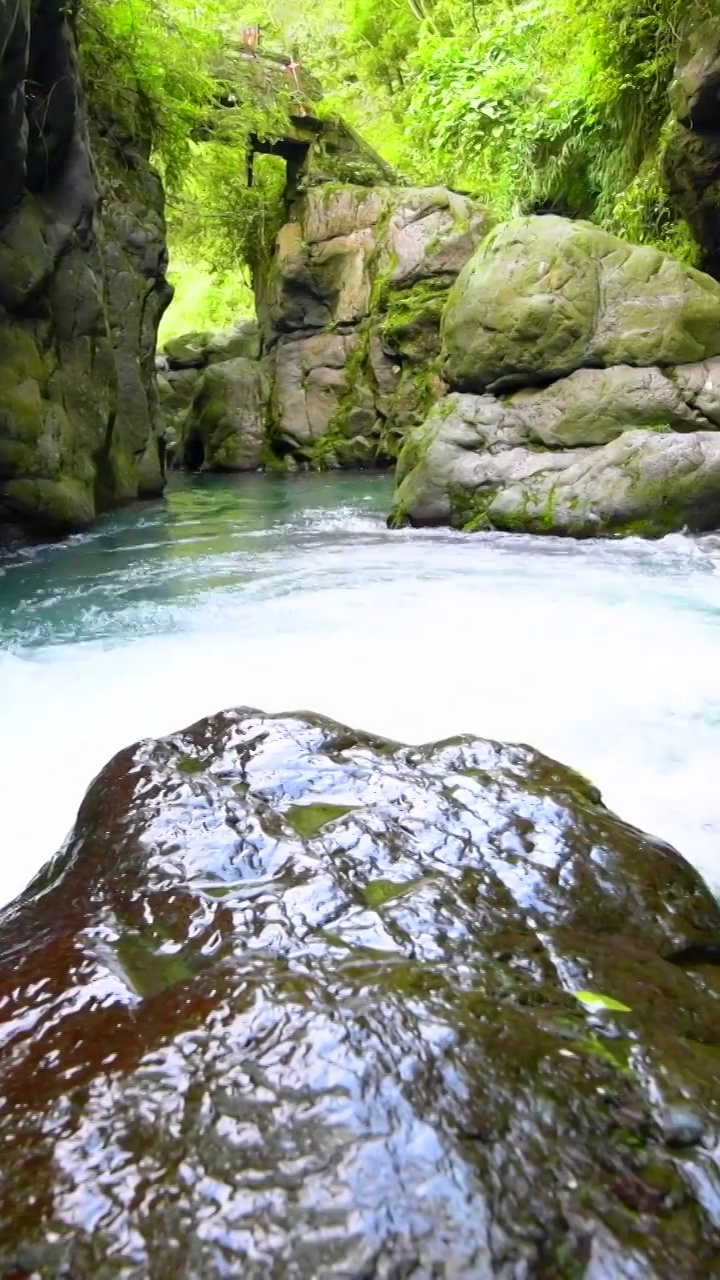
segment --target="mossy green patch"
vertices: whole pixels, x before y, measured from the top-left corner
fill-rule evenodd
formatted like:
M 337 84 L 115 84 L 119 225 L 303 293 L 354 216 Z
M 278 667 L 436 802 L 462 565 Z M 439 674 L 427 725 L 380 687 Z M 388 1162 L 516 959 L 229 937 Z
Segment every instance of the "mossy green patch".
M 377 909 L 389 902 L 412 892 L 423 880 L 396 882 L 386 879 L 380 878 L 369 882 L 363 887 L 362 892 L 365 901 L 370 908 Z
M 146 998 L 170 987 L 193 977 L 196 970 L 192 963 L 180 953 L 166 954 L 154 947 L 152 941 L 138 934 L 127 933 L 117 942 L 116 953 L 127 980 L 133 989 L 139 996 Z
M 205 771 L 208 768 L 210 761 L 197 757 L 184 754 L 178 757 L 176 764 L 178 771 L 187 775 L 194 775 Z
M 287 823 L 300 835 L 306 837 L 311 837 L 317 834 L 323 827 L 360 807 L 351 805 L 340 805 L 324 802 L 293 805 L 285 812 L 284 817 Z

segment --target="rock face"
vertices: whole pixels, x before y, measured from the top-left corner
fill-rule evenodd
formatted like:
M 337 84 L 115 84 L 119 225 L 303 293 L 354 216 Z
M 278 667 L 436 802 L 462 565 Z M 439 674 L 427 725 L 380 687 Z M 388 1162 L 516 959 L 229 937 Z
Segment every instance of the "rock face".
M 704 269 L 720 279 L 720 20 L 717 15 L 700 20 L 691 14 L 687 19 L 684 35 L 680 42 L 674 80 L 669 94 L 676 123 L 665 154 L 665 169 L 671 192 L 702 250 Z
M 179 734 L 121 752 L 96 779 L 63 852 L 0 918 L 0 1124 L 5 1195 L 0 1210 L 0 1268 L 5 1275 L 219 1278 L 328 1280 L 332 1277 L 452 1276 L 469 1280 L 597 1280 L 601 1277 L 702 1280 L 714 1274 L 720 1245 L 713 1195 L 719 1105 L 714 1047 L 720 1036 L 720 975 L 707 964 L 720 929 L 720 909 L 682 857 L 613 817 L 584 778 L 529 749 L 463 737 L 425 748 L 402 747 L 309 715 L 269 716 L 245 710 L 217 715 Z
M 551 381 L 582 367 L 673 365 L 720 355 L 720 286 L 706 275 L 693 270 L 652 246 L 633 246 L 591 224 L 552 216 L 519 219 L 492 231 L 462 271 L 451 292 L 443 320 L 445 371 L 452 385 L 468 390 Z
M 442 388 L 435 367 L 440 348 L 440 317 L 448 289 L 487 228 L 487 217 L 469 199 L 440 188 L 362 187 L 329 183 L 311 188 L 298 202 L 291 221 L 279 233 L 274 259 L 258 282 L 259 314 L 267 349 L 272 351 L 277 369 L 270 437 L 301 457 L 345 464 L 393 458 L 408 427 L 421 419 Z
M 195 394 L 183 429 L 181 460 L 186 467 L 195 470 L 203 466 L 212 471 L 236 471 L 257 470 L 263 461 L 265 449 L 265 432 L 264 421 L 269 400 L 269 380 L 263 362 L 241 357 L 208 366 Z
M 249 318 L 230 329 L 185 334 L 165 342 L 163 355 L 158 357 L 158 386 L 170 461 L 195 470 L 204 465 L 214 469 L 218 446 L 230 440 L 230 451 L 225 456 L 255 457 L 254 439 L 264 439 L 267 396 L 265 366 L 248 369 L 247 362 L 259 362 L 261 343 L 257 322 Z M 238 468 L 218 466 L 218 469 L 247 469 L 244 465 Z M 223 370 L 213 369 L 220 364 Z
M 95 113 L 90 119 L 84 104 L 69 6 L 58 0 L 0 0 L 0 163 L 4 177 L 0 205 L 0 538 L 13 530 L 64 532 L 90 523 L 98 508 L 162 490 L 163 478 L 154 364 L 156 325 L 172 293 L 165 279 L 166 253 L 161 183 L 148 164 L 149 141 L 131 136 L 122 121 Z
M 552 216 L 518 220 L 490 234 L 458 277 L 449 297 L 443 320 L 444 371 L 451 385 L 480 393 L 452 393 L 434 407 L 425 423 L 411 432 L 400 455 L 392 523 L 444 523 L 579 536 L 637 533 L 657 535 L 686 527 L 700 531 L 720 524 L 720 405 L 720 284 L 653 249 L 628 245 L 594 227 Z
M 279 232 L 272 257 L 259 265 L 255 280 L 263 357 L 263 380 L 269 378 L 270 392 L 253 425 L 252 436 L 266 435 L 265 456 L 276 465 L 288 460 L 315 467 L 372 465 L 393 459 L 408 428 L 421 420 L 444 388 L 438 371 L 440 317 L 448 290 L 487 228 L 487 215 L 467 198 L 439 187 L 422 189 L 331 181 L 313 169 L 306 179 L 315 182 L 291 203 L 290 219 Z M 186 466 L 196 465 L 200 455 L 193 443 L 206 431 L 201 419 L 207 391 L 199 383 L 196 396 L 181 428 L 180 454 Z M 186 358 L 195 357 L 205 338 L 185 340 Z M 237 422 L 240 435 L 250 430 L 249 421 Z M 206 452 L 201 464 L 211 469 L 216 465 Z

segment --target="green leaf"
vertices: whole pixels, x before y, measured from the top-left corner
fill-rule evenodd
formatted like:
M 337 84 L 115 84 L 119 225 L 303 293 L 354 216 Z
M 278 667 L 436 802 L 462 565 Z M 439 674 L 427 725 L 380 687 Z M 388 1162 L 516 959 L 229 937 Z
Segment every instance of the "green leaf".
M 590 1009 L 601 1009 L 616 1012 L 632 1012 L 631 1008 L 614 998 L 603 994 L 586 990 L 578 991 L 572 993 L 580 1002 Z

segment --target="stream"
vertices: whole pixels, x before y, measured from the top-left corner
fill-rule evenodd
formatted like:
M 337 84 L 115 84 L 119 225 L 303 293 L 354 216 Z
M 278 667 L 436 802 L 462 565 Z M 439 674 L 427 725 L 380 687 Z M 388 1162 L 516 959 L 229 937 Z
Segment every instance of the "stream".
M 391 478 L 372 474 L 174 478 L 166 499 L 104 518 L 93 530 L 62 543 L 25 548 L 0 555 L 0 771 L 4 833 L 0 853 L 0 900 L 13 897 L 62 841 L 92 777 L 115 751 L 141 736 L 165 734 L 223 707 L 243 704 L 271 710 L 309 708 L 387 736 L 418 742 L 463 732 L 528 742 L 588 774 L 621 816 L 677 845 L 716 889 L 720 882 L 720 537 L 580 543 L 515 535 L 386 530 Z

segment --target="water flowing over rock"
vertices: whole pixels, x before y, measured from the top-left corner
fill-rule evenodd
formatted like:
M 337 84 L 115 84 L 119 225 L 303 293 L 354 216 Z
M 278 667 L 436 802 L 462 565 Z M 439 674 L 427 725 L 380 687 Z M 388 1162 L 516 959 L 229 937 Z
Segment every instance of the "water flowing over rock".
M 449 296 L 443 319 L 443 367 L 450 384 L 466 391 L 450 393 L 408 437 L 399 458 L 392 523 L 440 524 L 584 536 L 635 533 L 657 535 L 685 527 L 701 531 L 720 525 L 720 353 L 720 284 L 651 247 L 630 245 L 589 224 L 550 216 L 521 219 L 492 231 L 460 274 Z
M 154 359 L 157 323 L 172 294 L 165 278 L 166 253 L 162 186 L 148 162 L 149 141 L 132 135 L 122 120 L 85 105 L 69 6 L 59 0 L 0 0 L 0 160 L 3 174 L 0 219 L 0 528 L 63 532 L 89 524 L 99 508 L 162 491 L 163 477 Z
M 711 965 L 720 909 L 678 853 L 619 821 L 583 777 L 532 750 L 466 737 L 422 748 L 401 746 L 304 713 L 271 716 L 243 709 L 219 714 L 161 741 L 147 741 L 120 753 L 94 781 L 62 853 L 0 917 L 0 1124 L 4 1196 L 0 1212 L 0 1273 L 101 1279 L 179 1276 L 322 1280 L 339 1277 L 455 1276 L 475 1280 L 642 1278 L 708 1280 L 718 1258 L 717 1186 L 719 970 Z

